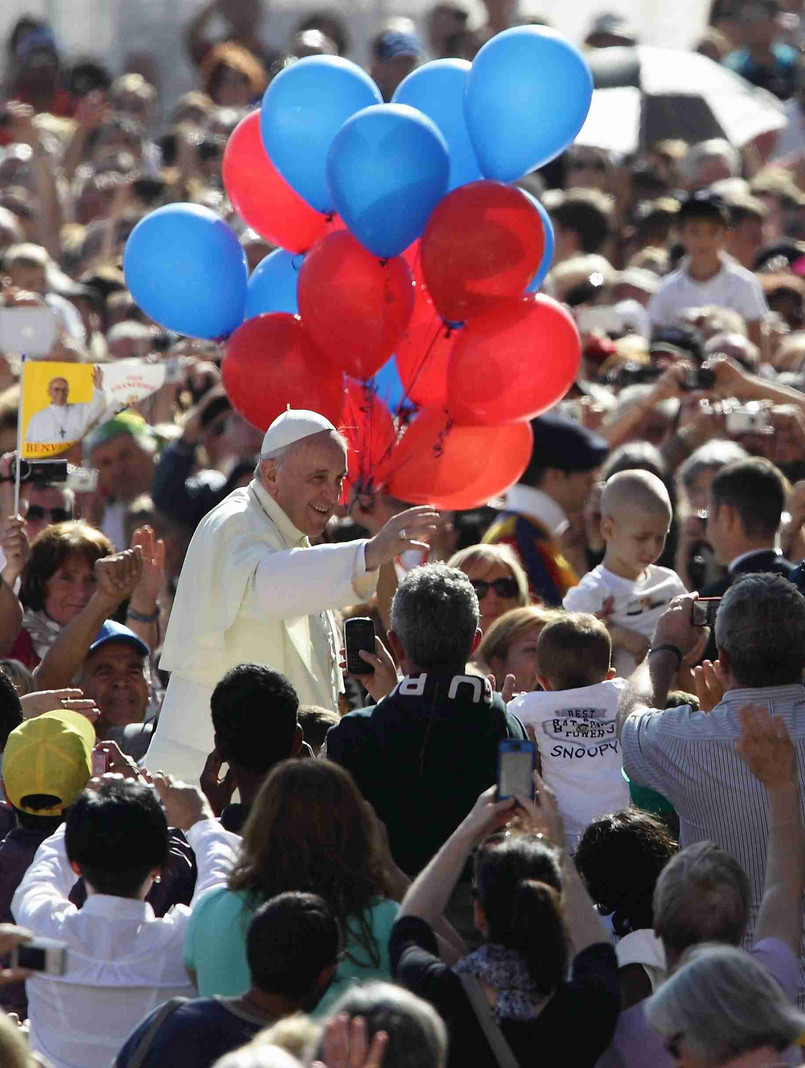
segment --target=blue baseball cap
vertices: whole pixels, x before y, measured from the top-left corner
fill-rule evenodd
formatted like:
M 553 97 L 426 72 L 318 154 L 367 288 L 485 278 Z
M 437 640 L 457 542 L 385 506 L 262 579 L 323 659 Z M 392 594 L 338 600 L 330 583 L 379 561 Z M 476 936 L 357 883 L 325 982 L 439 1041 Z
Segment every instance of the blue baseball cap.
M 146 657 L 150 657 L 150 650 L 147 644 L 129 628 L 113 620 L 107 620 L 100 629 L 89 649 L 90 654 L 107 643 L 113 641 L 124 641 L 134 646 L 140 654 Z

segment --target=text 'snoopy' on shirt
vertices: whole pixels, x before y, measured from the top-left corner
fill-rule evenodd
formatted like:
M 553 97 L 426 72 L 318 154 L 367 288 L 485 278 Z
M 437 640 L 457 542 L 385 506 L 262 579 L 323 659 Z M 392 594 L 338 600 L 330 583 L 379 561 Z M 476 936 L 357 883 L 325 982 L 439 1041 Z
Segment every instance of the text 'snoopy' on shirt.
M 620 696 L 625 684 L 625 679 L 617 678 L 597 684 L 572 690 L 527 693 L 510 703 L 509 708 L 527 728 L 532 725 L 541 762 L 543 779 L 556 794 L 560 811 L 564 821 L 569 845 L 575 846 L 578 836 L 592 820 L 625 807 L 630 803 L 628 785 L 622 775 L 622 759 L 616 731 L 616 717 Z

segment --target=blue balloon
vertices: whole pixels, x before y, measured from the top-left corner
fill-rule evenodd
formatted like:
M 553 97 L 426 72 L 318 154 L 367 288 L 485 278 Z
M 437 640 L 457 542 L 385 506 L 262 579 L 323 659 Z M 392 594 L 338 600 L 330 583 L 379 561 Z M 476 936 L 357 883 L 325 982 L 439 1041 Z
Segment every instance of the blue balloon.
M 419 110 L 435 122 L 447 142 L 450 159 L 449 190 L 481 178 L 481 170 L 467 130 L 464 113 L 464 97 L 471 64 L 467 60 L 453 59 L 441 59 L 424 64 L 415 70 L 401 82 L 392 98 L 393 103 L 406 104 Z
M 263 97 L 260 123 L 263 143 L 269 157 L 286 181 L 316 210 L 323 213 L 333 212 L 333 206 L 327 183 L 327 158 L 333 139 L 347 119 L 361 109 L 382 102 L 382 97 L 373 80 L 357 65 L 341 57 L 327 56 L 312 56 L 301 59 L 279 73 L 271 82 Z
M 200 205 L 181 203 L 161 207 L 140 220 L 129 236 L 124 252 L 124 270 L 127 287 L 144 312 L 167 329 L 197 338 L 216 339 L 228 337 L 243 321 L 248 275 L 246 256 L 233 230 L 214 212 Z
M 299 271 L 303 260 L 303 255 L 291 253 L 282 249 L 277 249 L 265 257 L 257 266 L 249 279 L 244 318 L 249 319 L 265 313 L 282 312 L 298 315 L 297 288 Z
M 391 357 L 374 375 L 374 379 L 378 395 L 386 404 L 391 412 L 395 414 L 403 402 L 406 395 L 405 388 L 400 380 L 395 357 Z
M 417 110 L 401 104 L 382 104 L 361 110 L 345 123 L 333 141 L 328 160 L 327 174 L 335 208 L 356 239 L 377 257 L 388 258 L 399 254 L 419 236 L 436 204 L 447 191 L 449 172 L 449 157 L 446 141 L 433 122 Z
M 558 156 L 574 139 L 585 121 L 592 97 L 593 81 L 590 70 L 581 52 L 557 32 L 543 27 L 519 26 L 500 32 L 483 46 L 475 58 L 468 80 L 464 104 L 467 127 L 484 176 L 488 178 L 506 182 L 514 181 Z
M 545 248 L 543 258 L 537 271 L 527 288 L 525 292 L 534 293 L 538 292 L 552 264 L 555 248 L 555 237 L 554 230 L 550 216 L 543 204 L 527 190 L 521 189 L 533 204 L 540 216 L 543 224 L 545 239 Z

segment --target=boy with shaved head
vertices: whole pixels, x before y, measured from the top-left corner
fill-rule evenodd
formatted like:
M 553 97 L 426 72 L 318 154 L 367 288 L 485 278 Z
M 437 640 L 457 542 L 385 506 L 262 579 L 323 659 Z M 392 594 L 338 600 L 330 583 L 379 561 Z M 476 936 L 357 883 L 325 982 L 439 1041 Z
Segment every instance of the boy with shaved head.
M 584 576 L 579 585 L 568 591 L 563 604 L 569 611 L 595 613 L 606 620 L 612 637 L 614 666 L 619 676 L 628 677 L 647 652 L 656 622 L 672 598 L 687 591 L 676 572 L 654 564 L 662 553 L 672 517 L 672 507 L 666 487 L 654 474 L 640 470 L 629 470 L 613 475 L 606 483 L 601 500 L 601 531 L 606 544 L 606 551 L 602 563 Z

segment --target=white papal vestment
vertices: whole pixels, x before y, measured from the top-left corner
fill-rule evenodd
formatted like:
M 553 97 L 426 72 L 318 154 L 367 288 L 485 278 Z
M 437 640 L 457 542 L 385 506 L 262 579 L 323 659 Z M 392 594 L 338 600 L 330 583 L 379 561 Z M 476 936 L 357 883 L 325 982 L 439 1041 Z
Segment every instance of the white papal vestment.
M 284 673 L 294 687 L 301 703 L 313 703 L 335 711 L 342 680 L 339 665 L 339 638 L 332 610 L 369 598 L 376 587 L 377 573 L 365 571 L 365 541 L 311 546 L 306 536 L 297 529 L 256 478 L 247 488 L 235 490 L 203 519 L 193 536 L 181 574 L 159 665 L 172 673 L 156 730 L 144 762 L 151 771 L 162 770 L 195 784 L 214 745 L 209 701 L 213 688 L 226 672 L 240 663 L 261 663 Z

